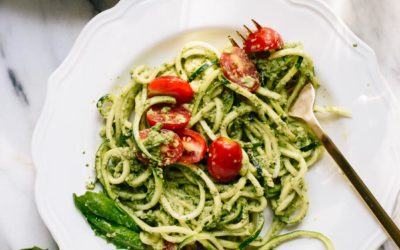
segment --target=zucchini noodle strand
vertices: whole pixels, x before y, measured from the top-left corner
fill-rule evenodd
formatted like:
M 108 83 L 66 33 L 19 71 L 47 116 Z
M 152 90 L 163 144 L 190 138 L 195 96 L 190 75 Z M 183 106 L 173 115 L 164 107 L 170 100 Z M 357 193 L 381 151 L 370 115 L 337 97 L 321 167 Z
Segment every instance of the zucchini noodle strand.
M 154 68 L 144 65 L 137 66 L 131 72 L 131 78 L 128 84 L 115 93 L 106 94 L 95 104 L 105 124 L 99 133 L 103 141 L 96 152 L 95 163 L 96 176 L 106 193 L 120 209 L 128 214 L 140 229 L 139 238 L 142 243 L 154 249 L 163 249 L 167 242 L 179 249 L 200 245 L 207 249 L 258 249 L 265 250 L 272 249 L 290 240 L 307 237 L 321 241 L 328 250 L 334 249 L 328 237 L 319 233 L 301 230 L 280 234 L 287 225 L 295 225 L 301 222 L 307 213 L 309 202 L 305 177 L 309 168 L 319 160 L 324 151 L 323 147 L 304 122 L 291 118 L 288 113 L 304 85 L 311 81 L 316 87 L 319 83 L 314 73 L 313 61 L 300 43 L 285 44 L 284 48 L 273 52 L 269 57 L 250 56 L 260 75 L 260 85 L 255 92 L 226 79 L 220 60 L 221 52 L 205 42 L 195 41 L 184 45 L 174 59 Z M 241 168 L 237 178 L 228 183 L 216 182 L 202 158 L 196 165 L 181 162 L 184 158 L 168 162 L 163 161 L 171 148 L 181 146 L 184 156 L 195 154 L 197 147 L 184 138 L 175 145 L 168 135 L 160 133 L 167 130 L 164 122 L 150 126 L 148 119 L 151 106 L 156 106 L 167 112 L 177 105 L 181 105 L 192 113 L 187 128 L 201 135 L 208 145 L 221 136 L 237 141 L 241 146 L 242 157 Z M 166 95 L 152 96 L 148 94 L 148 85 L 159 76 L 176 76 L 189 82 L 194 94 L 193 101 L 184 104 L 178 103 L 174 97 Z M 270 209 L 273 218 L 265 235 L 259 236 L 265 222 L 264 209 Z M 343 110 L 333 107 L 316 107 L 317 112 L 330 112 L 343 116 L 350 115 Z M 151 131 L 151 136 L 143 137 L 143 130 Z

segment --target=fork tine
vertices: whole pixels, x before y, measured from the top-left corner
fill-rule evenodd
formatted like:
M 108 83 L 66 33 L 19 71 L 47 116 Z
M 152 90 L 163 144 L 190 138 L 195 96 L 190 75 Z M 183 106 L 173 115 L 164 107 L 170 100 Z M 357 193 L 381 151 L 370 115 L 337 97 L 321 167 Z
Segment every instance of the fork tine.
M 239 46 L 235 40 L 229 35 L 228 38 L 231 43 L 234 47 L 239 47 Z
M 258 30 L 260 30 L 262 27 L 260 24 L 253 19 L 251 19 L 251 20 Z
M 236 31 L 237 35 L 240 37 L 243 42 L 247 39 L 238 31 Z
M 245 25 L 243 25 L 246 30 L 247 30 L 249 34 L 253 33 L 251 29 Z

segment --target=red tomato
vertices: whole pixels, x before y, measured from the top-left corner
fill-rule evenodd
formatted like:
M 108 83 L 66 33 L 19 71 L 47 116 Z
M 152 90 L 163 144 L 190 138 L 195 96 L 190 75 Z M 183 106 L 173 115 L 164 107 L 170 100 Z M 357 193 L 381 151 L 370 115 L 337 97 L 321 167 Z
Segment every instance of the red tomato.
M 163 248 L 163 250 L 175 250 L 177 248 L 176 244 L 166 241 L 164 241 Z
M 189 83 L 175 76 L 163 76 L 156 78 L 149 84 L 148 89 L 148 93 L 149 97 L 163 95 L 171 96 L 176 98 L 177 103 L 186 103 L 191 101 L 193 97 L 193 91 Z
M 259 79 L 259 75 L 255 66 L 249 58 L 245 52 L 245 51 L 238 47 L 233 47 L 227 51 L 226 51 L 221 54 L 220 62 L 224 76 L 231 81 L 238 84 L 243 87 L 247 88 L 249 91 L 254 92 L 260 85 Z
M 149 124 L 153 126 L 157 123 L 162 123 L 163 127 L 161 128 L 172 130 L 177 130 L 185 128 L 189 122 L 191 117 L 191 113 L 188 110 L 181 106 L 173 106 L 175 107 L 167 106 L 153 106 L 147 113 L 146 117 Z
M 166 166 L 171 164 L 177 161 L 182 155 L 183 151 L 183 147 L 182 142 L 177 134 L 169 130 L 163 129 L 161 129 L 160 133 L 164 134 L 168 133 L 172 133 L 172 141 L 167 144 L 163 144 L 159 146 L 161 161 L 162 165 Z M 151 129 L 146 129 L 139 132 L 139 135 L 142 140 L 146 139 L 150 133 Z M 138 151 L 137 156 L 142 162 L 146 164 L 150 163 L 150 161 L 143 153 L 139 152 Z
M 209 155 L 207 163 L 208 167 L 208 171 L 217 181 L 224 182 L 229 182 L 238 177 L 241 168 L 242 158 L 242 150 L 240 144 L 230 139 L 223 137 L 218 137 L 210 146 L 209 151 Z
M 179 161 L 190 164 L 192 163 L 196 163 L 202 160 L 206 154 L 207 148 L 206 142 L 200 134 L 192 130 L 186 129 L 177 132 L 180 137 L 183 145 L 184 151 Z
M 275 50 L 280 49 L 283 47 L 284 43 L 279 33 L 274 30 L 270 28 L 264 27 L 260 27 L 259 29 L 254 32 L 249 34 L 246 39 L 244 43 L 244 50 L 247 52 L 260 52 L 270 50 Z

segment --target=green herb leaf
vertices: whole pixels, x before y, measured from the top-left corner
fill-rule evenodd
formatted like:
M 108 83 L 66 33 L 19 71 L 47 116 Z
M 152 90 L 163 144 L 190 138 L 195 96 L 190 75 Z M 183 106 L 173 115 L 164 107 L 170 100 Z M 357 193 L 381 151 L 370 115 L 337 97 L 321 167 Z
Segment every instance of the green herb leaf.
M 93 214 L 97 216 L 119 225 L 124 226 L 136 232 L 139 232 L 139 228 L 130 216 L 120 209 L 113 200 L 109 198 L 103 193 L 97 193 L 88 191 L 82 196 L 73 195 L 75 204 L 78 209 L 87 217 L 88 215 Z

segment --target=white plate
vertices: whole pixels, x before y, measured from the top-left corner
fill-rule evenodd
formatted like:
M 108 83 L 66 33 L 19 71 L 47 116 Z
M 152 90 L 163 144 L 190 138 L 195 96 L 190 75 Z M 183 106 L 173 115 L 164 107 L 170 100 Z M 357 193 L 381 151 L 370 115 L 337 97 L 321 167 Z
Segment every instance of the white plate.
M 114 249 L 102 239 L 97 238 L 72 203 L 72 193 L 83 193 L 88 176 L 93 176 L 94 153 L 100 142 L 98 131 L 102 125 L 95 107 L 96 100 L 109 91 L 117 84 L 124 84 L 129 76 L 129 69 L 134 65 L 145 63 L 156 65 L 170 59 L 187 40 L 205 40 L 219 47 L 227 41 L 226 36 L 241 28 L 243 24 L 250 24 L 251 17 L 279 31 L 286 41 L 302 41 L 307 51 L 313 56 L 317 73 L 323 86 L 319 93 L 318 103 L 339 105 L 348 109 L 354 114 L 352 119 L 327 120 L 322 118 L 323 125 L 386 209 L 391 213 L 398 190 L 399 161 L 395 154 L 398 149 L 399 135 L 395 126 L 399 124 L 399 108 L 379 71 L 374 53 L 322 4 L 315 0 L 277 0 L 273 1 L 257 0 L 246 1 L 234 0 L 207 0 L 195 1 L 173 0 L 121 1 L 116 7 L 97 16 L 86 26 L 65 61 L 49 79 L 48 93 L 44 109 L 35 131 L 33 141 L 33 156 L 37 171 L 36 190 L 36 202 L 41 215 L 61 249 Z M 309 188 L 310 206 L 308 216 L 297 228 L 319 231 L 331 238 L 337 249 L 375 249 L 384 241 L 385 237 L 379 226 L 354 193 L 329 156 L 323 158 L 306 176 Z M 289 243 L 278 249 L 320 249 L 320 244 L 306 239 Z M 89 168 L 85 167 L 86 162 L 90 164 Z

